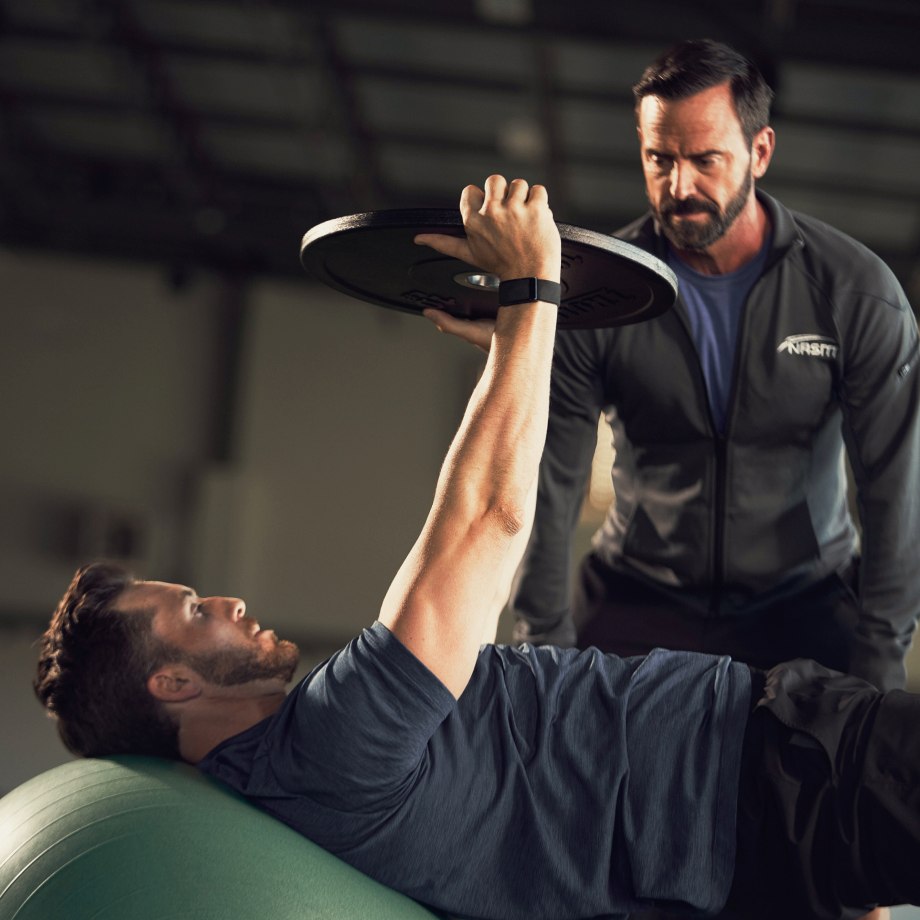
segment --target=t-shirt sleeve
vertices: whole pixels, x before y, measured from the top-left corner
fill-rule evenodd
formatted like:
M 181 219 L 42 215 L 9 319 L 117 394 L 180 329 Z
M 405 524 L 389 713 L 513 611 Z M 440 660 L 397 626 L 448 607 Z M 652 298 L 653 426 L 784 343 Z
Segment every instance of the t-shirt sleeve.
M 273 772 L 288 792 L 305 793 L 333 808 L 339 791 L 348 797 L 348 808 L 355 808 L 357 796 L 369 804 L 381 804 L 381 798 L 406 794 L 420 771 L 427 769 L 429 739 L 457 704 L 449 690 L 378 621 L 330 659 L 294 690 L 280 722 L 274 727 L 270 758 Z

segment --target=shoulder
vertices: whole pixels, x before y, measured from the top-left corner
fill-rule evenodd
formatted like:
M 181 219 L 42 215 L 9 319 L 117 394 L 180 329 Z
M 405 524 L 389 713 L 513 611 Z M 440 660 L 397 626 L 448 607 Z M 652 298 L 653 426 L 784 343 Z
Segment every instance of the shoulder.
M 397 780 L 416 768 L 432 735 L 457 705 L 449 690 L 378 621 L 317 667 L 291 692 L 261 741 L 266 765 L 277 783 L 288 790 L 303 789 L 307 777 L 319 778 L 330 788 L 336 788 L 342 778 L 348 777 L 347 787 L 371 793 L 387 777 Z
M 815 259 L 824 259 L 834 261 L 839 265 L 840 260 L 847 260 L 848 265 L 866 271 L 874 271 L 888 275 L 890 271 L 882 259 L 864 244 L 829 224 L 812 216 L 792 210 L 791 215 L 800 231 L 806 252 L 810 252 Z
M 407 698 L 426 701 L 432 708 L 446 711 L 453 706 L 454 698 L 440 680 L 381 623 L 377 621 L 316 669 L 303 681 L 297 691 L 301 696 L 318 699 L 324 705 L 336 704 L 344 707 L 362 702 L 378 708 L 403 705 Z
M 866 245 L 828 223 L 815 217 L 784 206 L 776 200 L 764 195 L 760 197 L 767 205 L 773 219 L 778 244 L 790 246 L 795 252 L 793 262 L 798 264 L 803 272 L 828 293 L 857 294 L 885 301 L 901 307 L 906 306 L 906 298 L 900 285 L 890 267 Z

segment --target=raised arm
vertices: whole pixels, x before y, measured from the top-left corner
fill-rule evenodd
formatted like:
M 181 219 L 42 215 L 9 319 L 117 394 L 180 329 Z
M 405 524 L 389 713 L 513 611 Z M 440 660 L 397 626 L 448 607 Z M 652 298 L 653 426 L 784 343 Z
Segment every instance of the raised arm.
M 458 698 L 470 678 L 483 637 L 491 629 L 505 601 L 508 582 L 522 555 L 532 518 L 537 472 L 546 432 L 549 383 L 557 308 L 545 302 L 500 308 L 485 371 L 475 389 L 439 476 L 433 505 L 418 540 L 393 581 L 382 606 L 380 619 Z M 466 187 L 460 201 L 467 238 L 425 235 L 417 240 L 505 279 L 536 277 L 556 281 L 560 279 L 560 241 L 544 189 L 516 179 L 509 184 L 500 176 L 491 176 L 483 189 Z

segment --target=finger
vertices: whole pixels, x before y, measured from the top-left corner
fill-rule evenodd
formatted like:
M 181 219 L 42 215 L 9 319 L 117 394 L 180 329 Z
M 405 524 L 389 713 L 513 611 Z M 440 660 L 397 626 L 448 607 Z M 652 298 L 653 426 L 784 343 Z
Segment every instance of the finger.
M 529 185 L 525 180 L 518 178 L 513 180 L 508 186 L 505 199 L 523 202 L 528 199 Z
M 469 340 L 469 337 L 475 334 L 475 329 L 471 321 L 455 317 L 451 314 L 435 308 L 430 308 L 423 311 L 423 315 L 437 326 L 438 330 Z
M 490 349 L 492 334 L 494 330 L 494 321 L 485 319 L 477 320 L 468 320 L 459 318 L 440 310 L 430 308 L 423 311 L 423 315 L 437 327 L 439 331 L 453 335 L 477 347 L 486 352 Z
M 422 311 L 422 315 L 436 326 L 440 332 L 445 332 L 445 324 L 449 321 L 450 315 L 443 311 L 433 308 L 427 308 Z
M 530 187 L 528 195 L 528 200 L 537 203 L 548 203 L 548 192 L 544 185 L 536 184 Z
M 482 208 L 484 199 L 484 191 L 475 185 L 468 185 L 462 190 L 460 201 L 460 208 L 461 216 L 465 223 L 470 214 L 478 212 Z
M 444 255 L 456 258 L 469 264 L 475 264 L 466 238 L 444 234 L 437 234 L 423 233 L 415 236 L 413 240 L 416 244 L 427 246 Z
M 483 203 L 483 208 L 491 202 L 501 202 L 505 197 L 508 186 L 507 180 L 501 175 L 495 174 L 488 177 L 484 183 L 485 199 Z

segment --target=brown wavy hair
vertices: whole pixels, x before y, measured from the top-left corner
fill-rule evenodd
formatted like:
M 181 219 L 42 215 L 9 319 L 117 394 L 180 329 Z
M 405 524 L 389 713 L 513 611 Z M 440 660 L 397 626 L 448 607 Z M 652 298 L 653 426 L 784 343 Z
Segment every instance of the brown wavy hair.
M 68 749 L 76 755 L 146 754 L 178 759 L 178 729 L 161 704 L 147 691 L 146 680 L 160 666 L 178 660 L 178 652 L 152 635 L 153 609 L 127 609 L 119 606 L 119 597 L 136 581 L 129 571 L 112 563 L 93 563 L 79 569 L 58 605 L 43 636 L 34 688 L 37 696 L 50 715 L 56 719 L 59 735 Z

